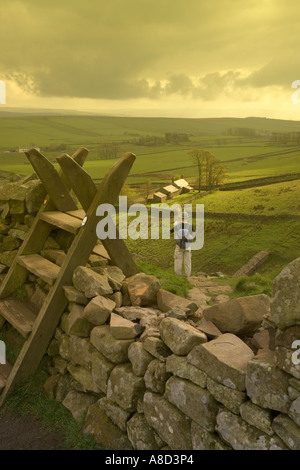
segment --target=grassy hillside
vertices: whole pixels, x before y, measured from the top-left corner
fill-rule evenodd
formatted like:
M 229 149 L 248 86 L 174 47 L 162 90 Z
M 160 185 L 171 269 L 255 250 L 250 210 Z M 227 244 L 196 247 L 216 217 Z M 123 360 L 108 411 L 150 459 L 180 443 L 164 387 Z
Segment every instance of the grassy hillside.
M 230 213 L 241 213 L 246 214 L 274 216 L 283 215 L 298 215 L 300 219 L 300 180 L 274 184 L 266 186 L 235 191 L 218 191 L 200 198 L 193 201 L 194 204 L 199 203 L 204 204 L 205 212 Z
M 199 119 L 151 118 L 135 118 L 88 116 L 23 116 L 0 117 L 0 152 L 18 147 L 39 146 L 46 157 L 53 161 L 62 152 L 54 149 L 63 144 L 69 155 L 82 145 L 91 151 L 84 167 L 95 180 L 99 181 L 116 160 L 100 160 L 99 147 L 107 142 L 116 142 L 118 146 L 118 157 L 128 150 L 135 153 L 137 157 L 127 183 L 141 184 L 150 178 L 155 188 L 183 174 L 191 182 L 196 181 L 197 171 L 187 152 L 195 147 L 208 149 L 227 166 L 228 183 L 247 181 L 258 178 L 279 177 L 292 173 L 300 173 L 300 146 L 272 144 L 267 134 L 274 132 L 300 132 L 300 121 L 288 121 L 259 118 L 236 119 L 232 118 Z M 194 200 L 205 205 L 205 241 L 203 250 L 193 253 L 193 273 L 203 270 L 209 272 L 219 270 L 232 274 L 259 250 L 270 250 L 271 256 L 260 272 L 273 277 L 292 259 L 300 253 L 299 236 L 300 222 L 294 217 L 300 215 L 299 180 L 264 186 L 230 191 L 221 191 Z M 129 246 L 138 256 L 139 262 L 148 262 L 172 273 L 174 241 L 138 240 L 128 242 Z M 24 154 L 0 153 L 0 169 L 25 175 L 33 172 Z M 189 142 L 160 144 L 156 146 L 138 145 L 138 139 L 148 135 L 162 137 L 168 132 L 189 133 Z M 259 135 L 255 137 L 237 137 L 226 135 L 226 129 L 235 127 L 255 129 Z M 190 196 L 182 196 L 175 202 L 186 203 Z

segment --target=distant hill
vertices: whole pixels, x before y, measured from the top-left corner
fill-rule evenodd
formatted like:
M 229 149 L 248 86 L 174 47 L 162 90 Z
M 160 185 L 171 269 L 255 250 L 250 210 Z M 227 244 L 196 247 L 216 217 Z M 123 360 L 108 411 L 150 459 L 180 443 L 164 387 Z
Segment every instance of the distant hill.
M 251 130 L 255 130 L 260 135 L 273 133 L 300 132 L 300 121 L 270 119 L 258 117 L 240 118 L 167 118 L 107 116 L 65 110 L 31 109 L 0 107 L 0 152 L 20 147 L 36 146 L 42 148 L 50 146 L 54 147 L 63 144 L 70 150 L 79 146 L 85 146 L 91 149 L 106 142 L 131 143 L 143 136 L 155 136 L 164 137 L 166 133 L 188 134 L 191 138 L 188 146 L 209 145 L 207 138 L 216 139 L 226 137 L 227 129 L 232 129 L 231 139 L 239 139 L 239 129 L 246 131 L 243 140 L 247 139 L 252 142 Z
M 95 113 L 90 112 L 86 112 L 74 110 L 55 109 L 41 108 L 24 108 L 12 107 L 0 106 L 0 117 L 17 116 L 23 115 L 24 116 L 42 116 L 47 115 L 60 116 L 67 115 L 65 116 L 76 115 L 95 115 Z
M 25 108 L 17 108 L 4 106 L 0 106 L 0 118 L 9 118 L 13 117 L 26 118 L 51 117 L 54 119 L 59 119 L 58 123 L 63 123 L 64 119 L 77 118 L 80 120 L 73 119 L 72 123 L 81 130 L 85 129 L 85 124 L 82 118 L 88 118 L 99 119 L 99 124 L 103 125 L 103 119 L 107 119 L 112 127 L 113 134 L 122 127 L 127 131 L 147 133 L 163 134 L 167 132 L 179 132 L 194 133 L 197 135 L 223 135 L 226 130 L 230 128 L 244 128 L 253 129 L 262 132 L 300 132 L 300 121 L 288 120 L 272 119 L 261 117 L 236 118 L 232 117 L 224 118 L 184 118 L 162 117 L 139 117 L 115 116 L 104 113 L 88 112 L 76 110 Z M 16 130 L 18 130 L 18 123 L 16 122 Z M 24 124 L 22 120 L 22 129 Z M 104 124 L 104 128 L 108 127 Z

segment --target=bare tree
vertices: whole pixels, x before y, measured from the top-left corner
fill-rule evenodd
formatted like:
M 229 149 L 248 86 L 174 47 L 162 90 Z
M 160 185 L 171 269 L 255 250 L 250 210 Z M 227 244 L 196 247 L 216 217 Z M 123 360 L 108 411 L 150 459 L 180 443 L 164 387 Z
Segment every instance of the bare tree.
M 193 149 L 192 151 L 188 152 L 191 156 L 193 160 L 196 164 L 198 169 L 198 191 L 200 192 L 204 185 L 208 189 L 213 189 L 222 184 L 227 176 L 226 168 L 213 154 L 208 151 L 200 149 Z

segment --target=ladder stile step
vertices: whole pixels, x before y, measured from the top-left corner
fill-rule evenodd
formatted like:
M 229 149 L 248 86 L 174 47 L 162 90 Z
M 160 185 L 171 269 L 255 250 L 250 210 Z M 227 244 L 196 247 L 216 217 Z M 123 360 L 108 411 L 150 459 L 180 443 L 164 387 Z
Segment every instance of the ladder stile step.
M 69 214 L 58 211 L 45 211 L 40 213 L 40 219 L 50 224 L 62 229 L 71 233 L 76 234 L 82 223 L 82 220 Z
M 59 266 L 61 266 L 66 256 L 66 252 L 65 254 L 64 250 L 52 249 L 43 249 L 40 254 L 41 254 L 41 256 L 58 265 Z
M 6 298 L 0 300 L 0 315 L 9 323 L 26 339 L 31 332 L 36 317 L 30 309 L 25 302 L 18 299 L 12 298 Z
M 84 218 L 86 214 L 84 210 L 82 209 L 76 209 L 78 210 L 71 211 L 67 211 L 66 213 L 81 220 L 81 222 Z
M 19 264 L 38 277 L 42 279 L 51 286 L 53 285 L 55 281 L 58 276 L 60 269 L 60 267 L 48 260 L 37 254 L 29 255 L 19 256 L 17 260 L 18 264 Z
M 0 288 L 0 317 L 1 315 L 1 301 L 6 308 L 3 316 L 20 332 L 22 323 L 22 332 L 28 336 L 13 366 L 9 371 L 0 368 L 0 406 L 15 387 L 23 382 L 37 367 L 49 344 L 61 317 L 67 305 L 67 301 L 63 287 L 71 284 L 74 270 L 77 266 L 85 265 L 92 251 L 106 258 L 110 257 L 124 272 L 128 276 L 139 271 L 129 253 L 124 241 L 120 239 L 108 241 L 104 239 L 102 244 L 95 247 L 97 240 L 96 227 L 98 220 L 96 210 L 99 204 L 108 203 L 115 203 L 128 174 L 136 157 L 130 153 L 125 154 L 107 173 L 97 189 L 91 179 L 69 156 L 65 155 L 58 159 L 65 174 L 65 182 L 41 154 L 33 150 L 27 155 L 47 189 L 49 198 L 38 214 L 28 238 L 20 248 L 13 265 L 7 276 L 11 280 L 18 270 L 25 271 L 24 276 L 12 284 L 7 281 L 4 289 Z M 51 288 L 41 292 L 36 291 L 32 297 L 32 312 L 27 315 L 24 308 L 20 309 L 15 303 L 17 314 L 10 318 L 11 308 L 4 302 L 9 302 L 8 293 L 13 287 L 21 285 L 23 278 L 30 272 L 50 285 Z M 47 229 L 52 226 L 71 232 L 74 236 L 71 246 L 65 254 L 58 250 L 42 249 L 49 234 Z M 81 185 L 77 191 L 83 210 L 77 208 L 68 192 L 71 187 L 74 191 Z M 87 149 L 82 149 L 72 156 L 79 163 L 86 157 Z M 34 318 L 34 296 L 38 302 L 41 298 L 39 310 Z M 43 252 L 47 257 L 60 264 L 60 266 L 42 256 Z

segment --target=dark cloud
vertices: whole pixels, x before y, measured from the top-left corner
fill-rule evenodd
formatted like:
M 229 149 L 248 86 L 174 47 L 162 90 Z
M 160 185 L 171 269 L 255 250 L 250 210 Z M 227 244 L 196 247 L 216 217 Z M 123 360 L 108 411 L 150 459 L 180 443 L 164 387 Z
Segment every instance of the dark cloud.
M 296 79 L 299 36 L 297 3 L 272 0 L 219 0 L 211 3 L 197 0 L 114 0 L 110 2 L 102 0 L 54 0 L 47 4 L 38 0 L 11 0 L 0 5 L 1 28 L 0 33 L 1 46 L 0 67 L 2 77 L 15 79 L 24 91 L 45 97 L 73 97 L 117 100 L 140 98 L 158 99 L 165 96 L 182 95 L 212 101 L 223 95 L 229 96 L 249 87 L 256 89 L 275 85 L 284 88 Z

